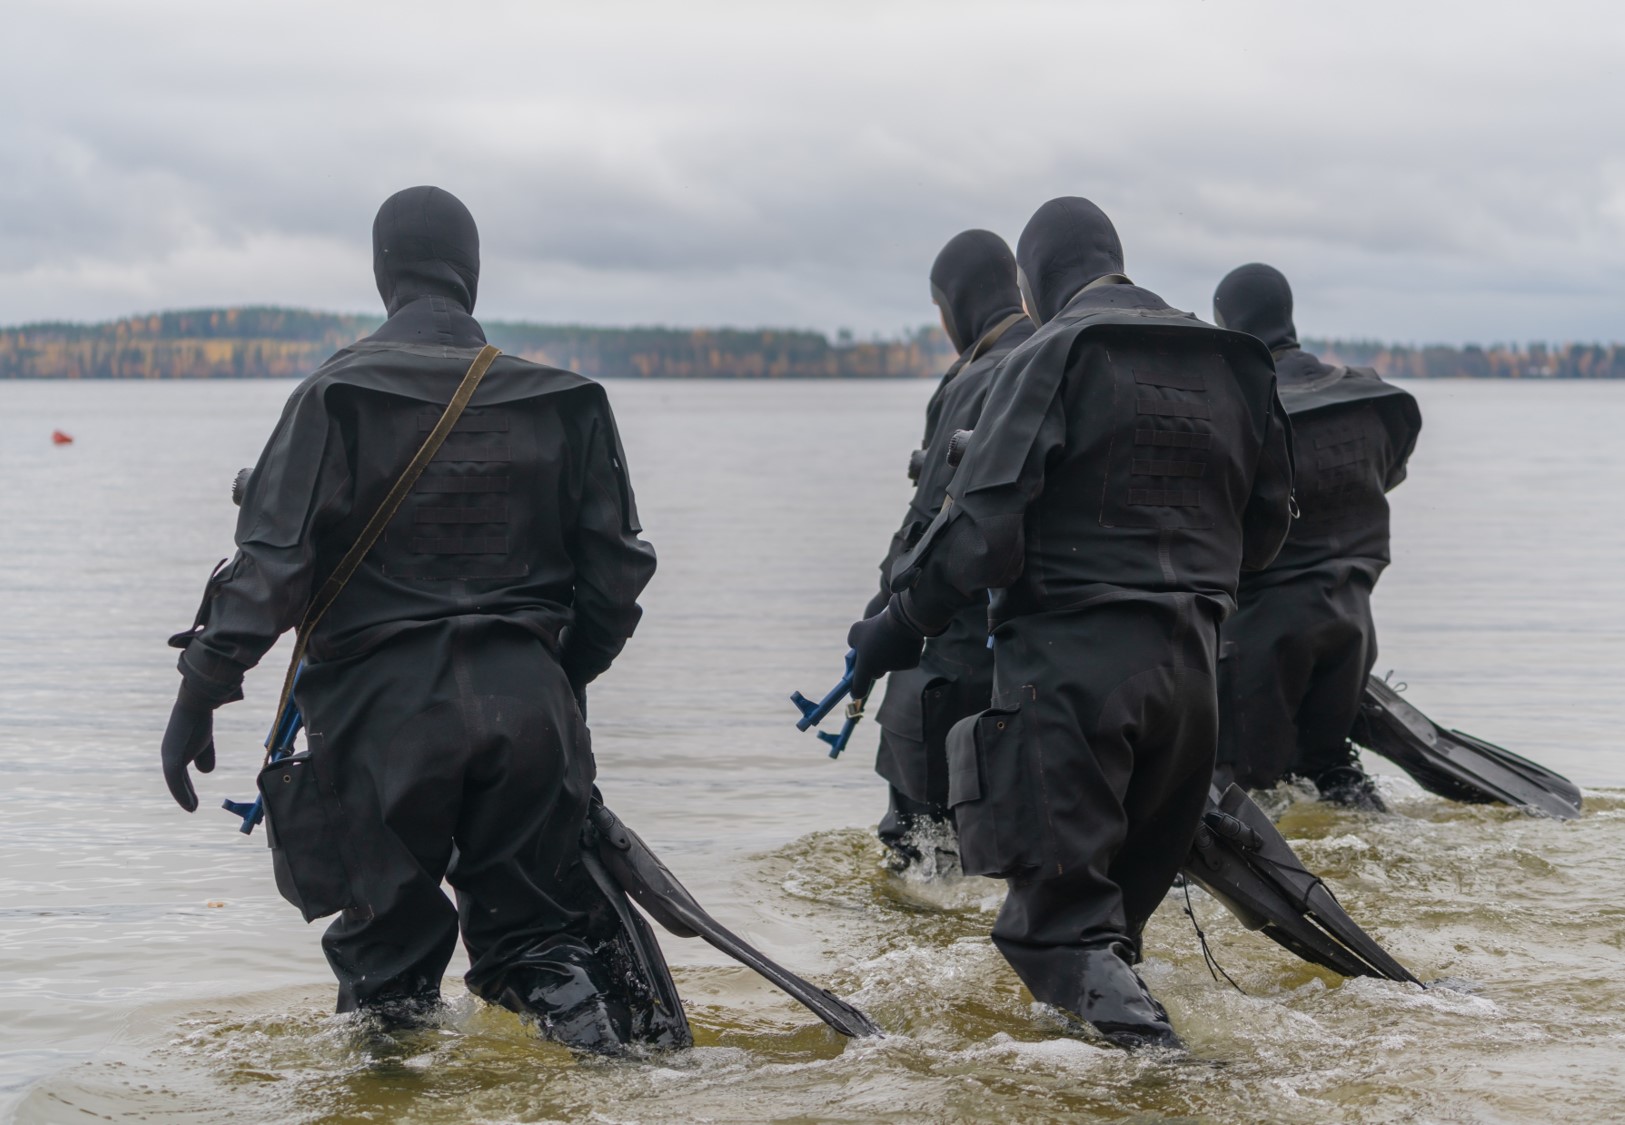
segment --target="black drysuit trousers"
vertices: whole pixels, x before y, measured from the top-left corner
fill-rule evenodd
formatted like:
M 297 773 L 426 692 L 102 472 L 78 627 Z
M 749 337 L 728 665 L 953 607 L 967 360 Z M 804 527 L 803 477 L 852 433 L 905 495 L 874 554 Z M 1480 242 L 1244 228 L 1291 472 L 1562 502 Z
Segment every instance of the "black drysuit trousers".
M 993 940 L 1038 1000 L 1084 1012 L 1086 952 L 1118 944 L 1137 952 L 1141 932 L 1187 857 L 1205 801 L 1213 767 L 1217 732 L 1216 665 L 1217 611 L 1192 594 L 1138 596 L 1085 609 L 1015 618 L 998 629 L 995 653 L 995 712 L 1019 719 L 1020 749 L 1031 807 L 1006 811 L 1008 838 L 1037 840 L 1038 873 L 1010 879 L 1008 896 L 993 929 Z M 975 804 L 958 807 L 962 854 L 970 856 Z
M 581 948 L 592 891 L 579 859 L 579 842 L 595 774 L 588 733 L 564 673 L 542 640 L 510 624 L 463 617 L 413 631 L 362 657 L 308 665 L 297 690 L 313 755 L 326 755 L 345 821 L 353 861 L 352 886 L 363 907 L 342 912 L 323 935 L 324 951 L 339 982 L 339 1011 L 435 998 L 461 929 L 471 963 L 466 982 L 476 994 L 497 1000 L 510 969 L 548 960 L 546 950 L 564 945 Z M 444 877 L 456 891 L 455 908 L 440 887 Z
M 1364 571 L 1340 568 L 1335 571 L 1311 571 L 1257 589 L 1243 588 L 1239 610 L 1223 624 L 1220 666 L 1220 777 L 1250 788 L 1268 788 L 1291 774 L 1311 778 L 1353 759 L 1347 739 L 1358 716 L 1366 682 L 1378 655 L 1371 608 L 1372 580 Z
M 988 648 L 986 607 L 978 605 L 956 617 L 944 635 L 928 639 L 918 668 L 891 673 L 877 718 L 881 729 L 875 771 L 890 784 L 889 810 L 879 825 L 880 839 L 894 846 L 911 847 L 910 836 L 917 827 L 939 824 L 948 818 L 948 769 L 944 747 L 948 732 L 958 721 L 986 709 L 992 697 L 993 654 Z

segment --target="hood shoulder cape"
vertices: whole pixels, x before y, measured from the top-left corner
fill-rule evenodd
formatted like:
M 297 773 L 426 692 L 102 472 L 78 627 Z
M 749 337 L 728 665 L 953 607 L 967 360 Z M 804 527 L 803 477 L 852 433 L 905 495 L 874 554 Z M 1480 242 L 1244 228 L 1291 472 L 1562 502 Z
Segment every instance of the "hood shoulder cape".
M 982 417 L 948 492 L 955 502 L 963 503 L 977 493 L 1009 486 L 1018 480 L 1043 420 L 1078 352 L 1090 346 L 1109 347 L 1113 339 L 1127 337 L 1137 344 L 1163 339 L 1184 341 L 1199 333 L 1213 337 L 1214 346 L 1228 355 L 1248 355 L 1265 370 L 1273 370 L 1267 352 L 1257 339 L 1203 322 L 1193 314 L 1171 308 L 1149 292 L 1132 286 L 1113 287 L 1088 293 L 1037 332 L 1008 356 L 989 395 Z M 1110 306 L 1090 297 L 1120 298 Z
M 964 515 L 979 524 L 1019 517 L 1026 506 L 1018 485 L 1064 377 L 1085 348 L 1110 348 L 1116 339 L 1140 348 L 1162 341 L 1183 346 L 1205 337 L 1224 355 L 1250 363 L 1268 384 L 1267 392 L 1275 410 L 1280 410 L 1271 358 L 1263 344 L 1253 337 L 1210 325 L 1190 313 L 1173 309 L 1153 293 L 1129 284 L 1086 291 L 1008 356 L 997 373 L 979 421 L 949 488 L 941 511 L 917 544 L 894 564 L 889 574 L 894 591 L 908 587 L 936 541 L 953 521 Z
M 1334 366 L 1330 370 L 1309 378 L 1281 380 L 1278 387 L 1280 399 L 1290 419 L 1297 420 L 1361 403 L 1370 403 L 1377 409 L 1390 433 L 1397 452 L 1396 463 L 1399 468 L 1397 475 L 1391 475 L 1388 487 L 1394 487 L 1404 478 L 1403 468 L 1414 450 L 1422 425 L 1419 405 L 1410 393 L 1383 380 L 1374 369 L 1363 367 Z
M 1416 415 L 1419 428 L 1420 416 L 1414 398 L 1406 391 L 1383 380 L 1374 369 L 1366 367 L 1334 366 L 1328 371 L 1306 379 L 1281 379 L 1278 387 L 1282 403 L 1289 415 L 1294 417 L 1325 409 L 1361 401 L 1390 398 L 1402 400 L 1408 412 Z
M 237 536 L 238 544 L 253 542 L 288 548 L 309 536 L 309 521 L 319 506 L 319 491 L 335 485 L 321 480 L 323 466 L 343 455 L 344 439 L 335 422 L 334 394 L 350 389 L 414 400 L 443 409 L 478 352 L 479 346 L 446 346 L 365 339 L 337 352 L 294 390 L 245 487 Z M 502 354 L 490 367 L 469 406 L 490 407 L 568 393 L 582 397 L 584 409 L 597 413 L 609 431 L 630 531 L 640 531 L 618 432 L 603 387 L 587 377 Z M 410 457 L 410 450 L 396 467 L 379 466 L 381 472 L 399 474 Z

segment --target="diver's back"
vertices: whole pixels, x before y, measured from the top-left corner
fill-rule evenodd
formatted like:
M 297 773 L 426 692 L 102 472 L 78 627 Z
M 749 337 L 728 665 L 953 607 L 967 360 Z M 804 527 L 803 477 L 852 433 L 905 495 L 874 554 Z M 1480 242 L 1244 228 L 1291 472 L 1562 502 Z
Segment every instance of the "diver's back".
M 1233 595 L 1242 556 L 1244 511 L 1250 499 L 1273 400 L 1273 374 L 1252 349 L 1238 345 L 1236 336 L 1212 328 L 1110 325 L 1090 329 L 1082 338 L 1091 343 L 1076 350 L 1062 392 L 1066 423 L 1066 445 L 1046 470 L 1044 491 L 1027 512 L 1027 568 L 1021 580 L 1035 609 L 1056 609 L 1114 590 L 1150 594 L 1193 593 L 1225 598 Z

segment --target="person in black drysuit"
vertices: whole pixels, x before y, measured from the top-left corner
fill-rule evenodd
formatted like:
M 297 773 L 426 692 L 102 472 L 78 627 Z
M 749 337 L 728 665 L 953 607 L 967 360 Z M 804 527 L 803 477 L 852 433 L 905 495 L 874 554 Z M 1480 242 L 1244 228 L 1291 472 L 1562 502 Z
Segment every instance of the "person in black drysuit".
M 1216 654 L 1219 622 L 1233 607 L 1239 569 L 1267 566 L 1284 541 L 1290 517 L 1291 443 L 1268 354 L 1256 339 L 1202 323 L 1124 277 L 1120 241 L 1109 219 L 1088 200 L 1065 196 L 1039 207 L 1020 237 L 1017 255 L 1025 305 L 1041 328 L 1006 359 L 938 517 L 894 573 L 893 595 L 882 612 L 852 626 L 856 692 L 881 672 L 917 663 L 925 637 L 942 633 L 964 607 L 993 592 L 990 611 L 995 647 L 993 707 L 955 726 L 948 739 L 949 793 L 965 872 L 1010 880 L 992 939 L 1037 999 L 1074 1013 L 1123 1046 L 1178 1044 L 1165 1012 L 1133 971 L 1142 929 L 1187 857 L 1209 789 L 1217 735 Z
M 1370 600 L 1375 583 L 1390 560 L 1388 492 L 1404 480 L 1422 422 L 1415 398 L 1366 369 L 1327 365 L 1301 347 L 1296 335 L 1290 286 L 1278 269 L 1249 263 L 1223 278 L 1213 297 L 1216 323 L 1261 339 L 1275 359 L 1281 397 L 1292 424 L 1297 454 L 1296 498 L 1301 512 L 1280 554 L 1267 569 L 1242 575 L 1236 612 L 1223 626 L 1220 665 L 1221 718 L 1218 783 L 1265 789 L 1290 776 L 1309 778 L 1327 800 L 1381 810 L 1381 802 L 1348 741 L 1377 652 Z
M 608 972 L 589 931 L 604 905 L 582 873 L 579 842 L 596 772 L 582 710 L 585 686 L 610 666 L 639 621 L 638 596 L 656 569 L 653 549 L 642 539 L 615 422 L 602 388 L 584 377 L 503 355 L 495 361 L 454 430 L 309 640 L 306 668 L 295 692 L 313 759 L 335 797 L 344 840 L 336 855 L 300 854 L 297 839 L 277 843 L 278 884 L 329 865 L 349 886 L 353 903 L 328 927 L 322 945 L 339 983 L 338 1009 L 409 1015 L 435 1003 L 460 930 L 470 958 L 467 985 L 482 997 L 538 1019 L 544 1031 L 575 1046 L 612 1050 L 625 1035 Z M 473 315 L 479 269 L 478 235 L 472 216 L 454 196 L 423 186 L 389 197 L 373 229 L 375 276 L 389 317 L 374 334 L 338 352 L 295 390 L 245 487 L 232 561 L 210 580 L 194 629 L 175 637 L 182 683 L 161 751 L 170 791 L 188 812 L 197 806 L 186 764 L 213 768 L 212 710 L 240 697 L 243 675 L 300 616 L 436 423 L 486 337 Z M 440 888 L 444 876 L 457 892 L 455 909 Z
M 890 596 L 889 573 L 896 560 L 913 547 L 940 510 L 953 469 L 947 447 L 956 431 L 974 429 L 997 367 L 1010 352 L 1032 335 L 1035 327 L 1022 309 L 1014 255 L 1000 236 L 985 230 L 968 230 L 953 237 L 938 255 L 930 272 L 931 291 L 948 338 L 960 352 L 927 404 L 925 435 L 909 466 L 917 487 L 881 567 L 881 588 L 864 613 L 865 618 L 881 611 Z M 881 731 L 876 770 L 889 783 L 890 803 L 878 833 L 899 870 L 938 843 L 949 847 L 945 738 L 954 723 L 987 707 L 992 692 L 992 655 L 987 646 L 988 623 L 985 602 L 966 605 L 941 635 L 931 638 L 918 667 L 893 674 L 877 716 Z

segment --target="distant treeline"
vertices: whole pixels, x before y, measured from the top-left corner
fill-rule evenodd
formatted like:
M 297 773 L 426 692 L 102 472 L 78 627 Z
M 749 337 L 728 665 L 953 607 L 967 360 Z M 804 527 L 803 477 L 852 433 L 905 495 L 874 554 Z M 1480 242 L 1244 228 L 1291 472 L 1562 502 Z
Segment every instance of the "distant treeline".
M 162 313 L 99 324 L 44 323 L 0 330 L 0 378 L 294 378 L 308 374 L 333 352 L 376 328 L 379 318 L 264 307 L 247 307 Z M 507 352 L 595 377 L 699 378 L 916 377 L 938 375 L 954 356 L 940 328 L 922 328 L 889 340 L 854 341 L 845 332 L 834 342 L 819 332 L 791 330 L 604 328 L 484 321 L 490 341 Z M 1420 378 L 1625 378 L 1625 344 L 1415 346 L 1366 341 L 1306 340 L 1306 346 L 1331 361 L 1376 367 L 1382 374 Z
M 299 377 L 308 374 L 336 350 L 377 328 L 379 318 L 276 308 L 251 307 L 163 313 L 92 325 L 44 323 L 0 331 L 0 378 L 240 378 Z M 922 328 L 892 340 L 854 341 L 845 334 L 835 343 L 818 332 L 789 330 L 606 328 L 484 321 L 489 341 L 509 353 L 595 377 L 698 378 L 917 377 L 940 373 L 954 356 L 940 328 Z
M 1373 341 L 1305 340 L 1305 347 L 1330 362 L 1373 367 L 1385 376 L 1421 378 L 1538 378 L 1593 379 L 1625 378 L 1625 345 L 1572 343 L 1559 345 L 1532 343 L 1524 346 L 1496 344 L 1490 346 L 1398 345 Z

